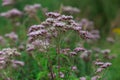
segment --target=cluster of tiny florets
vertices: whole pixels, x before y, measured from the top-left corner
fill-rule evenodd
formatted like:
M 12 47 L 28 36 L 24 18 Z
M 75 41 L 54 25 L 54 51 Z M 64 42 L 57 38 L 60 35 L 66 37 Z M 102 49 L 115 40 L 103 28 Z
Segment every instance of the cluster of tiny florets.
M 0 69 L 3 69 L 8 67 L 11 66 L 15 68 L 17 68 L 19 66 L 23 66 L 24 64 L 24 62 L 17 60 L 15 60 L 15 57 L 19 56 L 22 54 L 20 53 L 14 48 L 5 48 L 1 50 L 0 53 Z
M 80 24 L 74 21 L 72 16 L 61 15 L 61 14 L 54 12 L 49 12 L 45 14 L 48 16 L 46 17 L 48 18 L 39 25 L 34 25 L 29 28 L 28 33 L 29 38 L 29 42 L 32 42 L 38 39 L 43 40 L 43 38 L 46 42 L 46 39 L 49 43 L 50 39 L 55 38 L 61 34 L 62 32 L 62 34 L 67 31 L 70 30 L 74 30 L 72 31 L 78 32 L 78 33 L 81 37 L 82 38 L 86 39 L 93 38 L 93 35 L 88 32 L 89 31 L 82 30 L 82 26 L 78 25 Z
M 15 9 L 12 9 L 6 12 L 1 13 L 0 16 L 2 16 L 6 18 L 12 18 L 21 17 L 23 13 L 17 9 L 13 8 Z
M 95 65 L 99 66 L 99 67 L 96 72 L 98 73 L 102 72 L 105 68 L 107 68 L 113 64 L 109 62 L 102 62 L 98 61 L 94 63 L 96 64 Z
M 12 33 L 5 34 L 5 38 L 6 37 L 14 41 L 17 41 L 18 39 L 18 35 L 14 32 L 10 32 Z
M 69 6 L 62 6 L 63 13 L 64 12 L 71 13 L 71 14 L 75 13 L 79 13 L 80 11 L 78 8 Z
M 13 5 L 15 2 L 15 0 L 2 0 L 2 6 L 4 6 Z
M 41 4 L 36 4 L 32 5 L 27 5 L 24 7 L 24 11 L 31 17 L 34 15 L 36 15 L 38 10 L 41 8 Z

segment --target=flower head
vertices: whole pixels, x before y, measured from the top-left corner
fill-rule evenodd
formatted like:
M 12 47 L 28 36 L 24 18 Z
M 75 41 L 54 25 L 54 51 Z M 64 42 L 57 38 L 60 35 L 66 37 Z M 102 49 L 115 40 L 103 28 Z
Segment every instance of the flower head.
M 13 5 L 15 2 L 15 0 L 2 0 L 2 6 L 4 6 Z
M 1 13 L 0 16 L 2 16 L 6 18 L 12 18 L 21 17 L 22 16 L 22 12 L 14 8 L 15 9 L 10 10 L 6 12 Z

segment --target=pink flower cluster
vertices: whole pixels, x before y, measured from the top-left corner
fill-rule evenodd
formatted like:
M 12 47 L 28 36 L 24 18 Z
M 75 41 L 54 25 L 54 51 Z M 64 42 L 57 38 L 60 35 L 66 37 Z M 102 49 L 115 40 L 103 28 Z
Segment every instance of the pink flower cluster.
M 24 7 L 24 11 L 31 17 L 31 16 L 36 15 L 38 9 L 39 10 L 41 8 L 41 4 L 35 4 L 33 5 L 27 5 Z
M 78 8 L 69 6 L 63 6 L 62 8 L 63 12 L 71 13 L 71 14 L 75 13 L 79 13 L 80 11 Z
M 13 5 L 15 2 L 15 0 L 2 0 L 2 6 L 4 6 Z
M 5 34 L 5 38 L 6 37 L 14 41 L 17 41 L 18 39 L 18 35 L 14 32 L 10 32 L 12 33 Z
M 19 56 L 22 54 L 20 53 L 14 48 L 13 49 L 9 48 L 5 48 L 1 50 L 0 53 L 0 69 L 4 69 L 11 66 L 15 68 L 17 68 L 19 66 L 24 66 L 24 62 L 16 60 L 15 61 L 15 57 Z
M 89 32 L 82 30 L 82 26 L 79 25 L 79 23 L 77 23 L 74 21 L 72 16 L 61 15 L 61 14 L 53 12 L 50 12 L 46 13 L 46 14 L 48 18 L 43 22 L 39 25 L 34 25 L 29 28 L 28 34 L 29 38 L 29 42 L 32 42 L 36 40 L 37 39 L 43 40 L 43 38 L 46 42 L 46 39 L 49 43 L 50 39 L 55 38 L 67 31 L 70 30 L 72 30 L 78 32 L 81 37 L 85 39 L 88 39 L 93 37 L 92 34 L 89 33 Z
M 6 12 L 1 13 L 0 16 L 2 16 L 6 18 L 12 18 L 21 17 L 23 13 L 20 11 L 14 8 Z

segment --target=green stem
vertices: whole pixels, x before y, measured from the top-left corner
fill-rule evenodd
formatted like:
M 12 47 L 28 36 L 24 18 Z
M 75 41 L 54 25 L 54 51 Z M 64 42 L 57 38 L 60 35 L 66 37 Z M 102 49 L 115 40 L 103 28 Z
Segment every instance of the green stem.
M 60 5 L 59 13 L 62 14 L 62 12 L 63 4 Z
M 41 23 L 41 21 L 38 17 L 38 16 L 35 15 L 33 16 L 35 20 L 39 23 Z

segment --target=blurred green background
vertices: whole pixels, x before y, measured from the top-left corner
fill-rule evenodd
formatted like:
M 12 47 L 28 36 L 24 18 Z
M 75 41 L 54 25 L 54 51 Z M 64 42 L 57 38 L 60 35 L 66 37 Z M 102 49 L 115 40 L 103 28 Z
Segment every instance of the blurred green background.
M 120 15 L 120 0 L 18 0 L 16 5 L 13 6 L 21 10 L 23 10 L 23 7 L 27 4 L 39 3 L 42 4 L 43 7 L 47 7 L 49 11 L 54 11 L 59 9 L 61 4 L 65 5 L 66 6 L 71 6 L 79 8 L 81 11 L 80 15 L 79 13 L 80 17 L 81 18 L 88 18 L 90 20 L 94 21 L 96 28 L 100 30 L 101 31 L 101 35 L 104 36 L 105 36 L 109 33 L 110 29 L 114 27 L 118 27 L 119 26 L 117 22 L 116 24 L 117 20 L 115 23 L 116 17 Z M 6 11 L 7 8 L 9 11 L 10 7 L 4 7 L 0 6 L 0 12 Z M 3 20 L 5 21 L 0 25 L 2 25 L 6 24 L 6 22 L 3 18 L 0 17 L 0 21 L 4 21 Z M 0 0 L 0 3 L 2 3 L 2 0 Z M 119 18 L 118 20 L 120 20 Z

